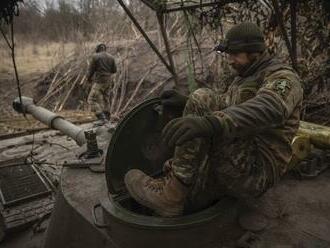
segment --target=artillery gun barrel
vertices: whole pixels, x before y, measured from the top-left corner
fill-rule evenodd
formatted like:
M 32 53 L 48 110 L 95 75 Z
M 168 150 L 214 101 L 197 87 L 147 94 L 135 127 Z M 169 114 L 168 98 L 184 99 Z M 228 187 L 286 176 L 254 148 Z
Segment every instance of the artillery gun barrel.
M 36 119 L 45 124 L 51 128 L 61 131 L 64 134 L 70 137 L 75 140 L 78 145 L 81 146 L 86 143 L 86 140 L 83 129 L 77 126 L 66 120 L 62 117 L 42 107 L 36 105 L 32 98 L 22 96 L 22 104 L 19 98 L 16 98 L 13 103 L 13 107 L 17 112 L 22 113 L 27 113 L 32 115 Z

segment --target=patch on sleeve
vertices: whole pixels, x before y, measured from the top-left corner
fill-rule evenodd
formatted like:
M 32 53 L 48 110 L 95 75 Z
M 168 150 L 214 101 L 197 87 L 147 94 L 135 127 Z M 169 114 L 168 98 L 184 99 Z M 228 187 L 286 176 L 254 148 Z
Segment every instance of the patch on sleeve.
M 271 82 L 266 85 L 266 88 L 270 89 L 274 91 L 278 94 L 281 95 L 282 98 L 286 98 L 290 92 L 292 87 L 292 85 L 290 81 L 286 79 L 277 79 Z

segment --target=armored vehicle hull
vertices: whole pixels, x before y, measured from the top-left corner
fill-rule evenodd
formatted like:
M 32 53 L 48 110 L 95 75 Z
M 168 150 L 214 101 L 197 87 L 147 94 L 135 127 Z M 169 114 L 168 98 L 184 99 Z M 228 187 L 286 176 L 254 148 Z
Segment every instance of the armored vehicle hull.
M 141 247 L 203 247 L 207 248 L 230 247 L 276 247 L 282 246 L 293 247 L 329 247 L 330 215 L 329 201 L 330 197 L 330 172 L 326 169 L 330 161 L 328 153 L 306 162 L 309 168 L 325 172 L 313 180 L 299 180 L 289 174 L 276 186 L 259 198 L 251 202 L 239 203 L 234 199 L 226 197 L 198 212 L 187 212 L 180 218 L 163 218 L 156 216 L 148 209 L 138 204 L 128 195 L 123 182 L 123 177 L 129 169 L 139 168 L 154 176 L 162 175 L 162 162 L 170 157 L 172 151 L 161 143 L 159 135 L 163 125 L 172 117 L 163 112 L 158 99 L 151 99 L 134 108 L 120 123 L 113 132 L 104 127 L 96 131 L 99 148 L 104 151 L 95 157 L 81 157 L 88 145 L 83 142 L 81 148 L 73 150 L 76 155 L 72 155 L 64 164 L 55 206 L 50 222 L 44 244 L 44 248 L 67 247 L 118 247 L 122 248 Z M 307 132 L 305 123 L 299 131 L 303 138 L 296 141 L 297 158 L 305 158 L 308 150 L 319 146 L 314 134 Z M 257 218 L 242 218 L 247 209 L 251 209 L 258 213 Z M 322 146 L 327 148 L 328 129 L 323 127 Z M 302 176 L 310 175 L 303 170 Z M 66 124 L 61 120 L 59 125 Z

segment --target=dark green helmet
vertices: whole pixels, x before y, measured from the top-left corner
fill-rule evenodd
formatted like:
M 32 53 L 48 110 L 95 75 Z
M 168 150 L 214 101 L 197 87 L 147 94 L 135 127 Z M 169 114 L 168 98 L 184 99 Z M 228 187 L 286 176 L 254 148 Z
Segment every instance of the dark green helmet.
M 236 25 L 229 30 L 226 35 L 226 39 L 220 42 L 220 44 L 214 49 L 218 52 L 234 53 L 245 52 L 250 53 L 259 52 L 263 52 L 266 48 L 263 34 L 257 25 L 253 23 L 245 22 Z

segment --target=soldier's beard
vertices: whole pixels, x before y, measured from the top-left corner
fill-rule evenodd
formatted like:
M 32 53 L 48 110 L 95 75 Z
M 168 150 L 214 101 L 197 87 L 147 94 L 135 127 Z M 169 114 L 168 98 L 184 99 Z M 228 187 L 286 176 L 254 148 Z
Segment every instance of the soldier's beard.
M 231 64 L 231 67 L 240 75 L 244 73 L 250 66 L 253 63 L 248 63 L 244 65 L 240 64 L 233 64 L 235 63 Z
M 245 64 L 234 63 L 230 64 L 234 70 L 239 74 L 237 75 L 243 76 L 245 72 L 247 72 L 253 64 L 257 62 L 259 57 L 257 56 L 251 56 L 251 58 L 249 58 L 249 62 Z

